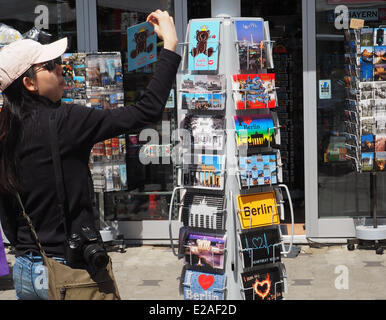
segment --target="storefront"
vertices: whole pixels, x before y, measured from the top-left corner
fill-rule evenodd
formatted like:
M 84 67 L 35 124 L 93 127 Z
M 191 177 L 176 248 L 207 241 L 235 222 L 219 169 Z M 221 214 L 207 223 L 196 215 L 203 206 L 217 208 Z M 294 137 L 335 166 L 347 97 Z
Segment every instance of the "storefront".
M 336 1 L 332 0 L 262 1 L 242 0 L 238 1 L 210 0 L 152 0 L 140 2 L 115 0 L 95 0 L 37 1 L 1 1 L 0 22 L 13 27 L 23 33 L 35 26 L 51 33 L 54 38 L 69 37 L 70 41 L 68 52 L 120 52 L 122 57 L 125 104 L 136 101 L 151 77 L 151 68 L 135 72 L 127 72 L 125 64 L 127 53 L 126 29 L 130 26 L 145 21 L 147 14 L 157 8 L 170 11 L 174 18 L 180 42 L 184 42 L 188 21 L 197 18 L 206 18 L 220 14 L 229 14 L 244 17 L 261 17 L 269 21 L 274 48 L 275 71 L 280 90 L 278 112 L 284 139 L 282 153 L 284 158 L 283 181 L 290 189 L 294 208 L 296 226 L 295 231 L 299 241 L 304 241 L 308 238 L 344 239 L 355 236 L 353 217 L 368 216 L 370 212 L 370 180 L 368 174 L 355 172 L 351 162 L 338 154 L 345 149 L 340 139 L 345 108 L 344 63 L 344 30 L 336 22 L 339 17 L 335 12 L 337 5 L 347 6 L 350 17 L 364 18 L 366 26 L 379 26 L 386 18 L 386 6 L 384 1 Z M 168 222 L 170 196 L 177 181 L 177 169 L 170 157 L 170 152 L 156 153 L 160 164 L 143 165 L 139 160 L 138 152 L 148 141 L 140 141 L 140 132 L 129 132 L 126 137 L 127 152 L 126 156 L 128 189 L 123 191 L 97 192 L 97 201 L 104 221 L 117 227 L 125 239 L 147 241 L 169 241 Z M 159 132 L 159 143 L 153 146 L 159 151 L 172 147 L 171 134 L 177 125 L 175 101 L 171 100 L 172 107 L 165 109 L 163 120 L 152 128 Z M 377 184 L 378 216 L 386 213 L 386 202 L 383 195 L 386 181 L 380 173 Z M 331 83 L 331 90 L 322 98 L 319 93 L 319 83 Z M 174 223 L 174 234 L 178 235 L 178 223 Z M 174 220 L 179 215 L 175 211 Z

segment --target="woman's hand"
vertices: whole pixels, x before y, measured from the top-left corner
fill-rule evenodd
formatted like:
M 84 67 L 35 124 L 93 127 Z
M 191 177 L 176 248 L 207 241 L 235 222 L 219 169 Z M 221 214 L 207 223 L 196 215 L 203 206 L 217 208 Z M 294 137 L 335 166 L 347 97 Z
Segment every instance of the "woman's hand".
M 156 33 L 160 39 L 164 40 L 164 48 L 172 51 L 176 51 L 178 40 L 173 19 L 174 18 L 170 17 L 167 11 L 162 11 L 158 9 L 154 12 L 153 12 L 148 16 L 146 21 L 152 24 Z

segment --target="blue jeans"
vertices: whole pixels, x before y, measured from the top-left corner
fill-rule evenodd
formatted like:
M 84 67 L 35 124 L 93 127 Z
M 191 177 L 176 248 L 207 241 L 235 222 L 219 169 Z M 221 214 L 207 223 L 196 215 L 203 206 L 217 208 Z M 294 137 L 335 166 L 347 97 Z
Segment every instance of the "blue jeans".
M 13 278 L 16 295 L 16 300 L 48 300 L 48 280 L 46 268 L 43 264 L 43 257 L 32 252 L 29 252 L 16 258 L 13 268 Z M 52 258 L 61 263 L 66 264 L 66 261 L 62 258 L 54 257 Z

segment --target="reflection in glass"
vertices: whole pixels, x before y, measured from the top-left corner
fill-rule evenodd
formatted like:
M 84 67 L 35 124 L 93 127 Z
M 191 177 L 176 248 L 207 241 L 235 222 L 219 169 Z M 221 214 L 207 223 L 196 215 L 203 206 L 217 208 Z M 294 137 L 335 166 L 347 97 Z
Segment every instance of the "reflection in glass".
M 319 218 L 332 218 L 366 216 L 370 215 L 370 175 L 366 173 L 357 173 L 352 165 L 352 161 L 346 158 L 347 148 L 344 134 L 347 130 L 345 123 L 346 118 L 345 111 L 346 92 L 345 87 L 344 30 L 337 30 L 334 24 L 335 20 L 334 11 L 336 5 L 329 5 L 327 0 L 316 0 L 316 29 L 317 79 L 318 93 L 321 80 L 331 80 L 331 99 L 320 99 L 319 94 L 317 102 L 318 122 L 318 181 L 319 203 Z M 384 215 L 386 210 L 385 188 L 386 180 L 384 174 L 378 174 L 377 181 L 378 194 L 377 205 L 377 215 Z M 358 4 L 346 4 L 350 10 L 369 10 L 374 9 L 378 10 L 379 4 L 358 3 Z M 379 26 L 383 21 L 366 20 L 365 25 L 371 27 Z

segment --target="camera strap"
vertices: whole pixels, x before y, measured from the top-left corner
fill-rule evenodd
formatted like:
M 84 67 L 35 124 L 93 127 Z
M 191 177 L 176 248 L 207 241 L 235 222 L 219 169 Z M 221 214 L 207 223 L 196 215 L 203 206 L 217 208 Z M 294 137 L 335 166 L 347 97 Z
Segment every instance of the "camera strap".
M 52 155 L 56 181 L 57 196 L 58 200 L 58 205 L 63 221 L 65 233 L 69 238 L 68 227 L 66 220 L 66 214 L 67 210 L 66 203 L 66 198 L 64 184 L 64 178 L 63 174 L 61 158 L 59 148 L 57 129 L 56 118 L 56 110 L 51 113 L 49 120 L 50 139 L 51 147 L 51 151 Z

